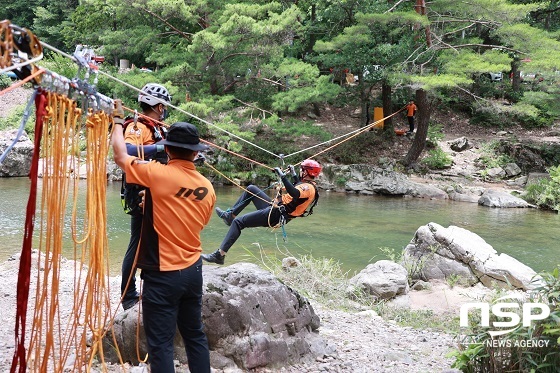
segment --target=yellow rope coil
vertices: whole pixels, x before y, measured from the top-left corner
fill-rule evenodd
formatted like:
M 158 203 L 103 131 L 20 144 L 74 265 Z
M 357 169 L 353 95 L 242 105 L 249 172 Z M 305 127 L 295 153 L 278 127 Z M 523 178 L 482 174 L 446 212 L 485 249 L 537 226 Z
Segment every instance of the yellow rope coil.
M 95 113 L 90 110 L 85 118 L 73 100 L 55 93 L 48 93 L 48 105 L 45 116 L 42 143 L 43 172 L 38 247 L 44 255 L 39 257 L 33 324 L 28 352 L 28 370 L 33 371 L 49 372 L 76 371 L 89 371 L 97 354 L 103 362 L 102 339 L 111 320 L 111 308 L 108 281 L 108 246 L 106 230 L 107 222 L 106 197 L 107 173 L 106 160 L 109 149 L 108 137 L 109 117 L 103 112 Z M 61 296 L 60 275 L 65 221 L 71 219 L 74 255 L 74 274 L 73 303 L 70 315 L 61 315 L 60 300 Z M 87 181 L 84 192 L 79 177 L 80 167 L 85 168 Z M 82 165 L 79 160 L 81 143 L 85 148 L 86 158 Z M 67 213 L 70 209 L 72 214 L 67 220 Z

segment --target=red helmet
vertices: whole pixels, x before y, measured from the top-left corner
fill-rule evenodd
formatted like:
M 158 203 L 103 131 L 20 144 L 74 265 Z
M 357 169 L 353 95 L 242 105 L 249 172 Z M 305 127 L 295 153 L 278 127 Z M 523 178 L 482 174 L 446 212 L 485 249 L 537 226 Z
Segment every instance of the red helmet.
M 310 176 L 315 177 L 316 177 L 321 173 L 322 167 L 317 161 L 310 159 L 305 159 L 301 164 L 301 169 L 306 171 Z

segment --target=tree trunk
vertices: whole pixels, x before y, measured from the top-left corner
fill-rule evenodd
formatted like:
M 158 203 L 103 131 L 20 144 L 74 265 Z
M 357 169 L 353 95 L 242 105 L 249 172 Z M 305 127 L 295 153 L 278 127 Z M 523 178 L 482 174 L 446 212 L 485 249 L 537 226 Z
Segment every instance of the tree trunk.
M 360 104 L 361 110 L 360 119 L 361 127 L 365 127 L 369 124 L 370 116 L 370 111 L 371 109 L 369 103 L 369 92 L 365 91 L 365 86 L 363 82 L 363 77 L 362 73 L 358 73 L 358 88 L 360 92 Z
M 314 30 L 313 24 L 314 25 L 316 21 L 316 4 L 312 4 L 311 7 L 311 15 L 310 19 L 311 25 L 311 30 L 312 30 L 309 35 L 308 42 L 305 53 L 305 57 L 304 59 L 313 52 L 313 49 L 316 42 L 317 36 L 316 32 L 318 32 Z
M 320 107 L 318 103 L 314 103 L 312 104 L 313 106 L 313 112 L 317 117 L 321 116 L 321 114 Z
M 382 94 L 383 112 L 383 116 L 386 117 L 392 114 L 392 87 L 385 81 L 383 81 L 382 86 Z M 391 138 L 395 137 L 395 133 L 392 119 L 394 118 L 392 117 L 384 120 L 384 137 Z
M 426 0 L 416 0 L 415 9 L 416 12 L 421 15 L 426 15 L 427 13 L 427 7 L 425 1 Z M 428 25 L 424 28 L 425 32 L 426 42 L 428 48 L 430 48 L 432 44 L 430 26 Z
M 514 93 L 514 97 L 512 98 L 516 99 L 515 94 L 520 94 L 521 92 L 521 78 L 519 68 L 519 59 L 515 57 L 511 63 L 512 89 Z
M 426 91 L 422 89 L 418 89 L 416 92 L 416 104 L 418 108 L 418 112 L 416 118 L 416 133 L 412 144 L 408 152 L 403 161 L 403 163 L 406 167 L 410 167 L 414 165 L 423 151 L 426 144 L 431 108 L 429 105 Z

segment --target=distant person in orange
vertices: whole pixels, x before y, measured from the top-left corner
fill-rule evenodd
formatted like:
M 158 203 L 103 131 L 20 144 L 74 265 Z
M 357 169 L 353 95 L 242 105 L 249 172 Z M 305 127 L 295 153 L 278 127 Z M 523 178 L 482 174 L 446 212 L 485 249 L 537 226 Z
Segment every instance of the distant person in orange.
M 409 130 L 406 134 L 412 134 L 414 131 L 415 126 L 414 119 L 415 114 L 418 109 L 416 105 L 415 104 L 414 100 L 410 100 L 408 104 L 406 106 L 408 123 L 409 125 Z

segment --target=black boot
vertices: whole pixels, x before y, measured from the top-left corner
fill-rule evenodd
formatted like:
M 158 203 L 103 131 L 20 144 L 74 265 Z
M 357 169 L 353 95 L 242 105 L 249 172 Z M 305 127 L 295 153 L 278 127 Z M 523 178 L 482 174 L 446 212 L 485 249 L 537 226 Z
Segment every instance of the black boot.
M 205 261 L 216 264 L 223 265 L 225 261 L 225 255 L 221 254 L 219 249 L 214 252 L 210 254 L 201 254 L 201 258 Z
M 224 223 L 228 226 L 231 226 L 231 224 L 234 219 L 234 217 L 231 211 L 229 210 L 225 211 L 221 209 L 218 207 L 216 207 L 215 210 L 218 216 L 223 219 Z

